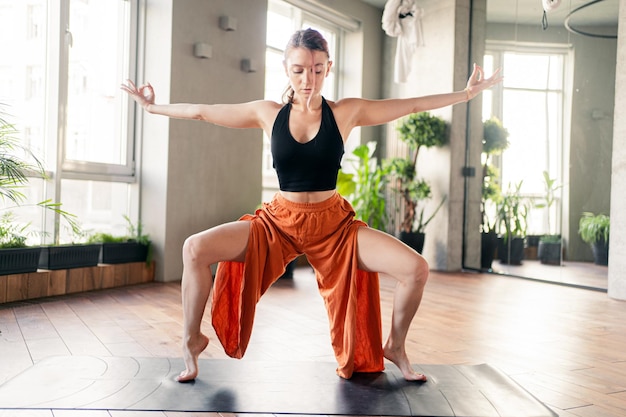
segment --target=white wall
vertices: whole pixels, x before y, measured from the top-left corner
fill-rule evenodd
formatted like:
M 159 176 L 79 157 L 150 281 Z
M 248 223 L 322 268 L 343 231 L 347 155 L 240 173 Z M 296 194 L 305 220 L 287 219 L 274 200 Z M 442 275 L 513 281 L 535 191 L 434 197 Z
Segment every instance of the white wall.
M 608 289 L 608 295 L 613 298 L 626 300 L 626 259 L 623 255 L 626 251 L 626 191 L 626 0 L 620 0 L 619 26 L 617 57 L 614 120 L 612 167 L 611 217 Z

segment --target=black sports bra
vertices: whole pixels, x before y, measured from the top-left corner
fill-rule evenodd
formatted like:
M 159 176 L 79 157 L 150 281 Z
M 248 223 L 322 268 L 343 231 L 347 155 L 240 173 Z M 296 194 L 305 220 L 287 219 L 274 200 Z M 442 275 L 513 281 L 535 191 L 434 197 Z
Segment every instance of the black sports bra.
M 322 97 L 322 114 L 320 128 L 316 136 L 308 142 L 300 143 L 292 136 L 289 130 L 289 117 L 291 109 L 291 103 L 286 104 L 279 112 L 273 126 L 271 140 L 271 151 L 273 158 L 273 164 L 278 176 L 280 190 L 295 192 L 335 190 L 342 157 L 344 153 L 344 144 L 331 109 L 326 100 Z

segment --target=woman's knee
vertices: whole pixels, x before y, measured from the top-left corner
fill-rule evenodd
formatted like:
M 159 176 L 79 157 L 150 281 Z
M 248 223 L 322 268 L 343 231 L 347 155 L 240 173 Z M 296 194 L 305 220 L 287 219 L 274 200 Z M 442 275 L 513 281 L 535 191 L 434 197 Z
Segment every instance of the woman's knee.
M 410 272 L 408 279 L 415 284 L 421 285 L 425 285 L 429 275 L 429 265 L 425 258 L 419 254 L 415 254 L 411 262 Z
M 183 264 L 198 263 L 203 257 L 203 246 L 201 243 L 201 239 L 199 234 L 194 234 L 185 239 L 183 246 Z
M 245 258 L 245 256 L 250 229 L 250 223 L 240 221 L 217 226 L 190 236 L 183 242 L 183 260 L 184 264 L 193 264 L 210 265 L 222 261 L 237 261 L 242 262 Z

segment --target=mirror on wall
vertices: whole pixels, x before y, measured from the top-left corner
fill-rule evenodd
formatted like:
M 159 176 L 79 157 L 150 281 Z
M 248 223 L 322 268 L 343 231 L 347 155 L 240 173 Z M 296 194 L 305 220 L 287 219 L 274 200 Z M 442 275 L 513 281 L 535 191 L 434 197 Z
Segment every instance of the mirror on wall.
M 501 85 L 483 95 L 482 110 L 484 133 L 482 155 L 484 182 L 482 200 L 482 238 L 481 269 L 503 274 L 606 290 L 608 275 L 606 253 L 601 240 L 594 246 L 582 238 L 597 237 L 609 221 L 611 165 L 617 36 L 618 0 L 515 0 L 511 1 L 487 0 L 474 2 L 475 13 L 486 13 L 485 19 L 476 19 L 472 32 L 473 39 L 484 39 L 484 67 L 487 74 L 500 67 L 505 78 Z M 581 234 L 581 221 L 588 228 Z

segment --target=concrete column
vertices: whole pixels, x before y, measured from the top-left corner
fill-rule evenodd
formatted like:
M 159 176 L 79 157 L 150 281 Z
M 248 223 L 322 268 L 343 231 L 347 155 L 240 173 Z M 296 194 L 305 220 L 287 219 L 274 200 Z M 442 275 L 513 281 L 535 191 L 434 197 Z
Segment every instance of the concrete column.
M 182 245 L 188 236 L 224 222 L 237 220 L 243 214 L 253 212 L 261 200 L 261 159 L 263 134 L 260 129 L 228 129 L 198 121 L 168 119 L 162 116 L 143 114 L 141 187 L 142 199 L 141 215 L 145 228 L 155 244 L 156 279 L 160 281 L 180 280 L 182 272 Z M 145 70 L 141 82 L 148 81 L 154 86 L 157 103 L 179 102 L 198 103 L 239 103 L 263 98 L 267 2 L 263 1 L 197 0 L 176 1 L 170 0 L 148 0 L 146 14 Z M 208 58 L 194 57 L 194 45 L 198 41 L 212 46 L 212 55 Z M 237 30 L 227 31 L 219 27 L 219 16 L 229 16 L 237 21 Z M 241 59 L 250 59 L 258 62 L 258 70 L 252 73 L 241 71 Z
M 611 224 L 609 250 L 608 295 L 612 298 L 626 300 L 626 258 L 622 255 L 626 253 L 626 0 L 620 0 L 615 92 L 614 124 L 611 183 L 611 205 L 610 216 Z

